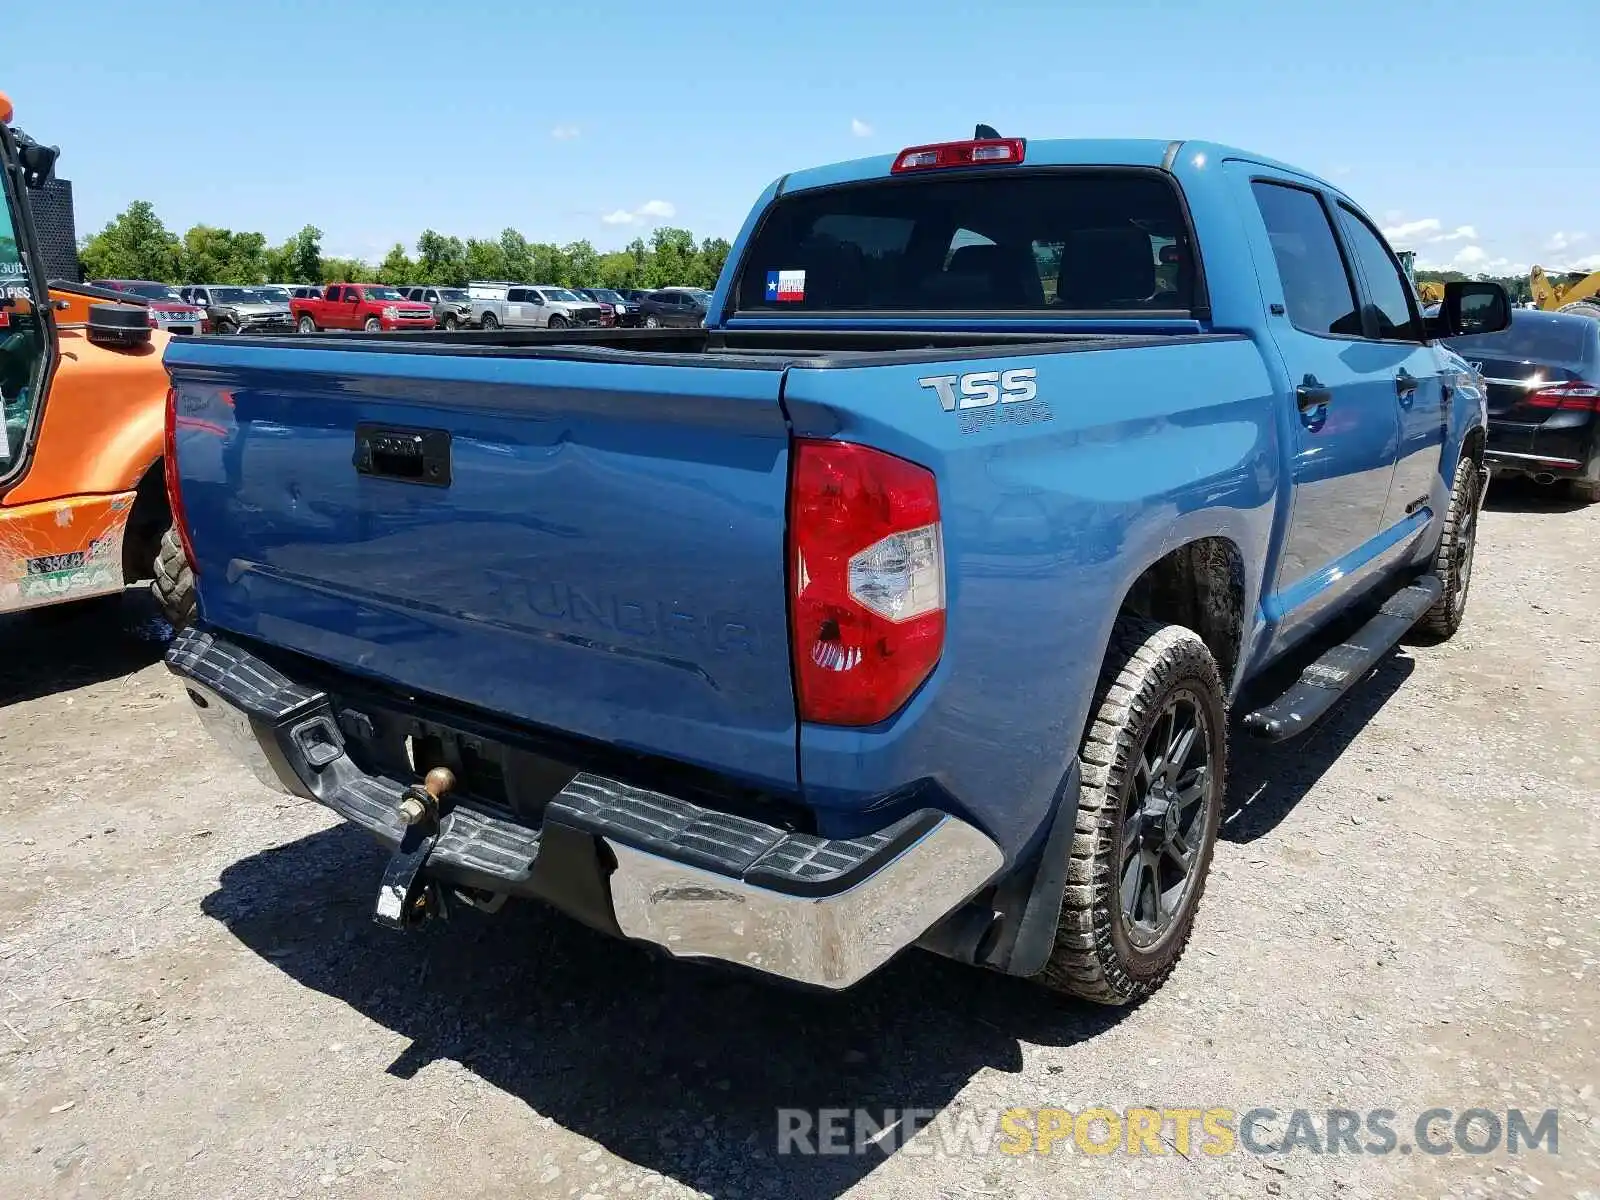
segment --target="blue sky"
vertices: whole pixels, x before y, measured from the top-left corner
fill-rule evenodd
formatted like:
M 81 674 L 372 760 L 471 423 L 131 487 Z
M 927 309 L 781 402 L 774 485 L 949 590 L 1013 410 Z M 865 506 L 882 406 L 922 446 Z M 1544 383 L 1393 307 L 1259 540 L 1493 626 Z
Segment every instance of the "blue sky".
M 308 221 L 325 230 L 324 252 L 375 258 L 429 226 L 461 236 L 492 236 L 509 224 L 536 240 L 588 239 L 604 251 L 665 222 L 731 238 L 760 188 L 786 170 L 968 134 L 980 119 L 1016 135 L 1200 137 L 1243 145 L 1330 176 L 1427 264 L 1509 272 L 1529 265 L 1600 267 L 1600 131 L 1594 106 L 1576 100 L 1600 31 L 1600 0 L 1410 0 L 1187 0 L 1057 0 L 1032 4 L 813 0 L 774 4 L 714 0 L 472 4 L 422 0 L 249 0 L 225 5 L 84 0 L 75 5 L 7 4 L 1 79 L 24 130 L 62 147 L 61 172 L 75 182 L 80 233 L 96 230 L 132 199 L 150 199 L 172 229 L 201 221 L 283 238 Z

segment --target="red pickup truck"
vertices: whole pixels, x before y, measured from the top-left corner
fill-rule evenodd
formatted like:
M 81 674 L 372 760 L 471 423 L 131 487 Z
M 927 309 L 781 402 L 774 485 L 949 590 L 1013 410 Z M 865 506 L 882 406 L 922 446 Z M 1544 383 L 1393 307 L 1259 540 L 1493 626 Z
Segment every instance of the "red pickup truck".
M 321 298 L 293 298 L 289 303 L 299 332 L 311 332 L 322 329 L 347 329 L 371 332 L 407 329 L 433 329 L 435 321 L 431 306 L 406 300 L 396 288 L 378 285 L 345 283 L 327 286 Z

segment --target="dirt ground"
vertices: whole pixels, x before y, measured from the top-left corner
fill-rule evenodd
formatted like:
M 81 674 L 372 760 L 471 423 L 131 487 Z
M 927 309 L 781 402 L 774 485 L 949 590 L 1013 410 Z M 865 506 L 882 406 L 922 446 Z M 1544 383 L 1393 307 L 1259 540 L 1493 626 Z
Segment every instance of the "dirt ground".
M 0 1194 L 10 1197 L 595 1196 L 835 1197 L 1600 1196 L 1600 739 L 1600 514 L 1497 482 L 1485 513 L 1467 625 L 1450 645 L 1398 651 L 1329 721 L 1299 743 L 1271 750 L 1236 740 L 1229 815 L 1193 945 L 1168 987 L 1133 1013 L 1058 1002 L 1026 985 L 914 953 L 842 997 L 805 995 L 654 957 L 525 904 L 491 918 L 470 912 L 403 938 L 370 922 L 383 854 L 317 806 L 270 793 L 205 738 L 160 660 L 165 629 L 137 595 L 111 607 L 0 618 Z M 965 1149 L 939 1132 L 1013 1106 L 1277 1109 L 1260 1138 L 1282 1140 L 1294 1109 L 1394 1109 L 1402 1144 L 1426 1108 L 1558 1111 L 1558 1151 L 1467 1153 L 1244 1153 L 1083 1154 L 1068 1137 L 1048 1155 Z M 905 1148 L 821 1157 L 777 1154 L 778 1109 L 924 1109 L 938 1120 Z

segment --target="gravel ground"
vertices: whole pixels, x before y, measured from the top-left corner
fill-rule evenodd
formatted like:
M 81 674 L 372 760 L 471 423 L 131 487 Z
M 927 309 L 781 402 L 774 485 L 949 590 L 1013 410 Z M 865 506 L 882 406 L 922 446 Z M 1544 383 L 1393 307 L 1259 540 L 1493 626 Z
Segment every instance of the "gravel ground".
M 204 738 L 159 659 L 164 629 L 138 596 L 113 606 L 0 618 L 0 814 L 0 1162 L 6 1195 L 249 1197 L 430 1195 L 811 1197 L 1104 1196 L 1600 1196 L 1600 969 L 1596 711 L 1600 706 L 1600 514 L 1498 483 L 1485 513 L 1468 624 L 1450 645 L 1396 652 L 1330 720 L 1301 742 L 1269 751 L 1237 741 L 1228 817 L 1194 943 L 1168 987 L 1133 1013 L 1060 1003 L 1024 984 L 912 954 L 839 998 L 797 994 L 613 944 L 531 904 L 457 918 L 402 939 L 369 921 L 383 855 L 316 806 L 269 793 Z M 1069 1138 L 1048 1155 L 962 1150 L 945 1136 L 1011 1106 L 1126 1107 L 1276 1108 L 1265 1137 L 1281 1139 L 1294 1109 L 1394 1109 L 1402 1143 L 1423 1109 L 1559 1110 L 1559 1153 L 1421 1154 L 1081 1154 Z M 928 1109 L 936 1125 L 892 1154 L 893 1137 L 854 1156 L 777 1156 L 778 1108 Z

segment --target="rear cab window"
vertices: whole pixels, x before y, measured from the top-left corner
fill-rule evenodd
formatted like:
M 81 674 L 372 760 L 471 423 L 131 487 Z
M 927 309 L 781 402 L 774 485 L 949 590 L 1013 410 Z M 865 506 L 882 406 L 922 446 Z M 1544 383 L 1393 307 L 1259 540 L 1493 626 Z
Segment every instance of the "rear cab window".
M 798 311 L 1028 311 L 1046 313 L 1188 314 L 1196 308 L 1200 289 L 1190 231 L 1174 182 L 1158 171 L 1065 168 L 1055 170 L 886 179 L 795 193 L 775 200 L 745 254 L 733 300 L 737 311 L 771 313 Z

